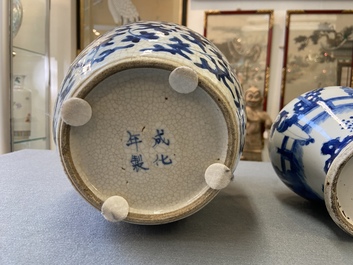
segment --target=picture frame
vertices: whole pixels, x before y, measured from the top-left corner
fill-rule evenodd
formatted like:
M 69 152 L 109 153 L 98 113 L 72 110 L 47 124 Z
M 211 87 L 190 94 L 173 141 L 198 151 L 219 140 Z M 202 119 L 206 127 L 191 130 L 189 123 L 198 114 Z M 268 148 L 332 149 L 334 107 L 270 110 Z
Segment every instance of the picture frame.
M 353 70 L 352 66 L 353 50 L 353 10 L 288 10 L 286 19 L 284 55 L 283 61 L 281 91 L 281 108 L 295 98 L 308 91 L 327 86 L 352 86 L 353 80 Z
M 109 5 L 108 0 L 77 0 L 77 19 L 78 17 L 77 26 L 77 49 L 78 53 L 86 47 L 90 43 L 104 33 L 111 30 L 117 26 L 131 22 L 136 16 L 133 17 L 125 21 L 127 23 L 116 23 L 115 19 L 113 15 L 114 11 Z M 116 2 L 116 6 L 122 3 L 126 6 L 132 5 L 136 10 L 139 18 L 135 20 L 172 22 L 186 26 L 187 20 L 187 8 L 188 0 L 166 0 L 162 1 L 158 0 L 111 0 Z M 122 11 L 117 10 L 117 14 Z M 124 13 L 134 13 L 130 11 Z
M 267 110 L 267 99 L 269 87 L 271 48 L 272 42 L 273 20 L 273 10 L 236 10 L 232 11 L 205 11 L 204 36 L 206 37 L 218 47 L 228 60 L 243 88 L 244 92 L 249 88 L 253 86 L 257 87 L 261 92 L 263 99 L 263 110 Z

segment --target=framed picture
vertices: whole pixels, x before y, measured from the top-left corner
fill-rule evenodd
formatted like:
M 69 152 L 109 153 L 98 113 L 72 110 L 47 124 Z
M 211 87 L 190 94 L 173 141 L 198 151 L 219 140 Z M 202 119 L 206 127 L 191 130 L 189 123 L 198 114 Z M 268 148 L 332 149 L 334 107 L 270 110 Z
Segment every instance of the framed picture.
M 77 0 L 78 20 L 78 30 L 77 47 L 79 52 L 95 39 L 106 32 L 120 25 L 139 20 L 150 21 L 163 21 L 186 25 L 187 0 L 147 0 L 149 1 L 141 0 Z
M 302 11 L 287 11 L 285 38 L 285 50 L 283 64 L 281 92 L 281 108 L 293 99 L 306 92 L 317 88 L 329 86 L 352 86 L 353 29 L 353 10 L 304 10 Z
M 273 19 L 273 10 L 252 10 L 246 11 L 238 10 L 236 11 L 206 11 L 205 16 L 204 35 L 218 47 L 228 60 L 242 86 L 244 91 L 251 87 L 256 87 L 261 91 L 263 98 L 263 109 L 266 110 L 267 104 L 267 98 L 269 86 L 270 56 L 272 39 Z

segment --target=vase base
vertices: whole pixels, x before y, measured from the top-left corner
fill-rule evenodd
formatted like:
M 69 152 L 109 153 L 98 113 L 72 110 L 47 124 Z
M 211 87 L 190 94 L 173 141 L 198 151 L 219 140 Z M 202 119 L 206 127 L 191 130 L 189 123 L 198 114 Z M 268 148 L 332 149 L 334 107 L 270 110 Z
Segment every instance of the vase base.
M 327 209 L 331 217 L 339 227 L 349 234 L 353 235 L 353 164 L 353 143 L 351 143 L 346 146 L 334 160 L 327 174 L 325 184 L 325 201 Z
M 73 102 L 67 101 L 62 105 L 69 107 L 62 117 L 67 119 L 60 140 L 62 160 L 71 179 L 78 191 L 94 206 L 102 211 L 108 221 L 122 221 L 139 224 L 158 224 L 171 222 L 185 217 L 197 211 L 212 199 L 218 192 L 230 182 L 235 154 L 232 150 L 232 131 L 220 105 L 222 101 L 212 98 L 209 93 L 192 81 L 198 81 L 187 68 L 175 68 L 190 73 L 191 78 L 180 81 L 179 73 L 164 69 L 140 67 L 113 73 L 94 86 L 81 100 L 91 107 L 92 115 L 85 115 L 88 111 L 78 106 L 76 97 Z M 122 200 L 115 196 L 123 198 L 127 203 L 128 214 L 114 209 Z M 76 124 L 77 112 L 89 118 L 81 125 L 79 118 Z M 216 165 L 215 173 L 204 172 L 211 165 Z

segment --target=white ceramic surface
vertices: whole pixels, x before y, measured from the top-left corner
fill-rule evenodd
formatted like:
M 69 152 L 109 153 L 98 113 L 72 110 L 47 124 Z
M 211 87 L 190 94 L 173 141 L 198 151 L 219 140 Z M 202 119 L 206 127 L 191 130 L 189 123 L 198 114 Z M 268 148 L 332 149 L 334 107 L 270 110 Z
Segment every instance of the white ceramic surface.
M 270 159 L 277 174 L 286 185 L 299 195 L 310 200 L 324 201 L 331 216 L 336 223 L 347 232 L 353 235 L 353 162 L 352 158 L 353 154 L 353 88 L 334 86 L 310 91 L 293 100 L 282 109 L 272 127 L 269 140 Z
M 244 141 L 245 120 L 244 107 L 240 86 L 227 62 L 217 48 L 202 36 L 184 27 L 175 24 L 156 22 L 138 22 L 117 28 L 93 42 L 75 60 L 66 76 L 57 100 L 53 124 L 57 144 L 65 171 L 77 189 L 91 205 L 101 210 L 106 219 L 112 221 L 124 221 L 142 224 L 155 224 L 171 222 L 185 217 L 202 208 L 229 182 L 239 160 Z M 211 166 L 211 170 L 205 171 Z

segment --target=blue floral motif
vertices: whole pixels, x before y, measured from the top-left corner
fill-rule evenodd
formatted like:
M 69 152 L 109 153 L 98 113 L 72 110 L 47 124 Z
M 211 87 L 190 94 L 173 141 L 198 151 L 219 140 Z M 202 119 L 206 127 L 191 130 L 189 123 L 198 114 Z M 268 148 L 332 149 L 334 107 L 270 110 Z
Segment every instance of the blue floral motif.
M 241 120 L 240 134 L 241 136 L 245 136 L 246 134 L 246 117 L 245 113 L 246 111 L 243 103 L 240 107 L 239 118 L 240 122 Z M 241 137 L 240 147 L 240 151 L 243 152 L 244 147 L 245 143 L 245 137 Z
M 188 34 L 181 34 L 182 37 L 189 42 L 190 42 L 196 45 L 205 53 L 207 53 L 205 46 L 210 45 L 212 44 L 210 43 L 203 38 L 198 34 L 192 31 L 188 30 Z
M 159 41 L 151 47 L 142 48 L 141 51 L 165 52 L 182 56 L 186 59 L 191 60 L 190 56 L 196 52 L 200 53 L 200 62 L 194 62 L 195 65 L 210 72 L 220 81 L 224 83 L 231 93 L 237 106 L 239 107 L 239 99 L 241 96 L 238 90 L 234 88 L 234 84 L 241 86 L 231 74 L 231 70 L 227 64 L 223 59 L 223 57 L 219 51 L 214 45 L 197 33 L 174 24 L 146 22 L 131 24 L 120 27 L 102 36 L 91 45 L 84 50 L 81 57 L 88 57 L 76 65 L 76 68 L 90 69 L 95 64 L 104 61 L 106 57 L 119 50 L 132 48 L 142 40 L 149 41 Z M 161 39 L 160 33 L 163 37 L 171 35 L 170 33 L 179 31 L 180 30 L 186 33 L 179 34 L 181 38 L 172 35 L 169 39 Z M 201 49 L 202 52 L 197 51 L 191 47 L 190 43 L 194 44 Z M 115 43 L 115 37 L 124 36 L 120 41 Z M 117 45 L 119 42 L 124 45 Z
M 189 60 L 191 60 L 191 58 L 186 54 L 193 54 L 195 53 L 190 50 L 190 46 L 188 43 L 184 43 L 183 41 L 176 37 L 173 37 L 169 39 L 172 43 L 165 44 L 166 46 L 159 44 L 157 44 L 153 45 L 153 48 L 146 48 L 139 50 L 142 51 L 165 52 L 166 52 L 170 53 L 174 55 L 177 54 Z
M 83 50 L 72 65 L 64 81 L 56 103 L 55 112 L 54 117 L 59 116 L 59 110 L 63 102 L 72 92 L 72 88 L 80 77 L 90 74 L 93 70 L 95 65 L 103 62 L 107 58 L 119 51 L 128 51 L 130 49 L 138 47 L 139 51 L 144 52 L 149 51 L 157 53 L 167 53 L 178 56 L 190 61 L 197 67 L 210 73 L 219 81 L 227 87 L 233 99 L 234 104 L 238 110 L 244 107 L 241 103 L 242 97 L 240 85 L 233 74 L 232 70 L 218 49 L 214 45 L 201 35 L 187 28 L 172 23 L 150 22 L 138 22 L 119 27 L 103 35 Z M 240 113 L 240 119 L 245 119 L 244 108 Z M 245 135 L 245 123 L 241 128 L 241 133 Z M 54 132 L 56 129 L 56 121 L 54 121 Z
M 213 68 L 206 59 L 200 57 L 201 63 L 195 63 L 195 65 L 203 69 L 207 70 L 216 76 L 217 80 L 218 80 L 224 83 L 229 90 L 232 95 L 233 99 L 239 98 L 240 96 L 236 89 L 232 90 L 230 86 L 231 83 L 234 79 L 231 77 L 224 61 L 216 61 L 215 58 L 209 58 L 212 63 L 214 66 Z M 238 108 L 240 105 L 238 101 L 234 101 L 234 102 Z M 234 92 L 237 93 L 237 98 L 234 93 Z
M 54 113 L 58 113 L 61 106 L 64 100 L 67 98 L 68 94 L 73 86 L 75 82 L 75 77 L 74 79 L 73 71 L 69 71 L 69 73 L 65 78 L 63 83 L 67 85 L 65 86 L 63 86 L 62 91 L 61 89 L 58 95 L 56 104 L 54 109 Z M 52 124 L 53 128 L 53 132 L 56 132 L 57 126 L 58 125 L 57 123 L 58 115 L 54 115 L 53 123 Z M 56 138 L 54 135 L 54 142 L 56 142 Z
M 209 42 L 200 35 L 190 30 L 183 30 L 187 32 L 187 34 L 182 34 L 180 35 L 183 39 L 176 37 L 172 37 L 168 40 L 172 43 L 160 43 L 156 44 L 151 47 L 142 49 L 140 51 L 166 52 L 174 55 L 177 54 L 191 61 L 190 55 L 195 54 L 196 50 L 191 48 L 190 42 L 198 46 L 204 53 L 198 52 L 200 55 L 200 62 L 194 62 L 195 65 L 203 69 L 207 70 L 214 75 L 220 81 L 224 83 L 229 90 L 232 95 L 234 102 L 239 109 L 240 106 L 239 99 L 241 96 L 237 89 L 232 89 L 231 85 L 237 84 L 240 88 L 240 85 L 232 75 L 230 74 L 232 71 L 224 60 L 222 55 L 214 45 Z M 209 62 L 213 63 L 211 66 Z

